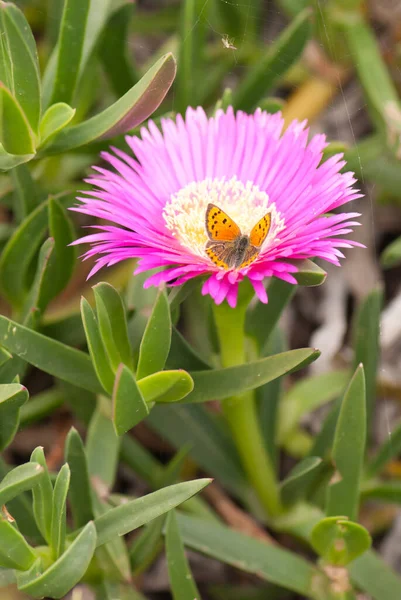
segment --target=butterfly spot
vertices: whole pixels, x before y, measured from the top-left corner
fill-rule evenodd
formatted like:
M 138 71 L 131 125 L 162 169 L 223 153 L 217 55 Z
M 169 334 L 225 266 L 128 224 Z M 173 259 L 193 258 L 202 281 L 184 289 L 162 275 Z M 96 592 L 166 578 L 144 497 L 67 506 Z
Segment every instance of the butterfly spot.
M 225 217 L 223 220 L 223 224 L 226 224 L 227 223 L 227 219 Z
M 214 230 L 215 226 L 216 225 L 212 225 L 211 229 Z

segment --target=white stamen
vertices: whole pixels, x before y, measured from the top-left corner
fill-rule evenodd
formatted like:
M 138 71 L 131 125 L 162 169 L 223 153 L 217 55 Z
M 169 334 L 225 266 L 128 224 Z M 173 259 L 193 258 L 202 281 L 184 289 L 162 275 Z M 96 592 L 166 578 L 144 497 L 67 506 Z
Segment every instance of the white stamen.
M 189 184 L 170 197 L 163 210 L 163 216 L 167 227 L 179 242 L 192 253 L 210 261 L 205 252 L 205 247 L 209 239 L 207 233 L 205 223 L 206 208 L 209 203 L 215 204 L 225 212 L 239 227 L 243 235 L 249 235 L 253 227 L 267 212 L 271 212 L 271 228 L 263 244 L 261 252 L 265 251 L 277 237 L 277 234 L 285 228 L 284 222 L 274 203 L 269 203 L 269 196 L 250 181 L 245 184 L 240 181 L 234 176 L 229 180 L 208 178 L 200 182 L 194 182 Z

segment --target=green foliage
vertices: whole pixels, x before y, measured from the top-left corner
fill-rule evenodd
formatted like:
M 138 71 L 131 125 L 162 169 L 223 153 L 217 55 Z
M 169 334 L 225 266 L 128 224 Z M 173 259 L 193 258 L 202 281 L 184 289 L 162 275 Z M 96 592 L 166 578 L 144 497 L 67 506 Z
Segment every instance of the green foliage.
M 49 594 L 55 598 L 61 598 L 78 582 L 79 582 L 87 570 L 95 549 L 96 537 L 96 531 L 93 522 L 89 522 L 81 531 L 61 557 L 49 567 L 42 572 L 40 557 L 34 564 L 29 571 L 17 574 L 17 583 L 19 590 L 28 594 L 34 598 L 42 598 L 45 594 Z
M 368 550 L 371 544 L 371 539 L 368 532 L 361 526 L 356 523 L 340 517 L 330 517 L 320 521 L 314 528 L 311 534 L 311 544 L 316 551 L 327 563 L 337 566 L 345 566 Z
M 120 368 L 117 370 L 113 393 L 113 421 L 118 435 L 122 435 L 146 417 L 149 413 L 149 409 L 144 399 L 132 373 L 125 365 L 121 364 Z
M 38 484 L 43 475 L 44 471 L 40 464 L 32 462 L 17 467 L 5 475 L 0 485 L 0 500 L 1 506 L 6 505 L 11 500 L 20 494 L 20 493 L 31 489 Z
M 321 587 L 324 581 L 324 576 L 319 574 L 318 570 L 305 560 L 291 553 L 273 545 L 252 538 L 231 530 L 223 525 L 212 523 L 207 523 L 197 518 L 180 515 L 178 522 L 181 536 L 185 544 L 206 554 L 224 562 L 238 567 L 246 572 L 256 573 L 263 579 L 283 586 L 307 597 L 313 597 L 313 586 Z M 282 564 L 286 565 L 283 571 Z M 323 582 L 318 583 L 321 577 Z
M 294 261 L 297 286 L 273 277 L 268 284 L 268 305 L 256 300 L 253 289 L 241 281 L 236 311 L 224 304 L 216 309 L 201 294 L 202 276 L 175 287 L 143 289 L 148 272 L 133 276 L 134 262 L 98 273 L 91 288 L 83 282 L 94 261 L 78 263 L 75 242 L 80 227 L 96 223 L 69 211 L 76 197 L 88 191 L 88 169 L 111 144 L 119 151 L 125 147 L 124 135 L 141 135 L 140 127 L 151 115 L 157 128 L 165 118 L 202 104 L 210 117 L 218 109 L 282 111 L 286 127 L 291 116 L 315 118 L 353 69 L 365 96 L 372 133 L 351 146 L 341 139 L 328 144 L 322 160 L 342 151 L 359 178 L 379 188 L 386 202 L 400 201 L 400 97 L 389 64 L 396 68 L 396 45 L 384 56 L 361 1 L 329 0 L 325 3 L 290 0 L 240 2 L 193 0 L 156 3 L 148 10 L 129 0 L 23 0 L 0 3 L 0 452 L 0 588 L 10 585 L 29 598 L 63 598 L 78 584 L 86 584 L 98 599 L 147 599 L 132 585 L 165 551 L 172 598 L 182 600 L 222 597 L 243 600 L 300 596 L 314 600 L 354 600 L 361 593 L 376 600 L 397 599 L 401 580 L 371 548 L 378 530 L 391 526 L 378 520 L 376 504 L 369 504 L 368 529 L 357 522 L 366 501 L 401 505 L 401 485 L 396 473 L 401 445 L 401 424 L 391 425 L 391 436 L 372 450 L 374 416 L 381 391 L 380 328 L 384 292 L 377 286 L 352 311 L 352 333 L 344 337 L 345 350 L 324 371 L 302 371 L 319 358 L 319 349 L 299 347 L 317 325 L 301 288 L 322 285 L 328 274 L 308 258 Z M 191 573 L 186 548 L 252 575 L 252 585 L 223 585 L 217 590 Z M 401 242 L 395 227 L 392 241 L 382 252 L 386 297 L 393 293 L 392 269 L 401 261 Z M 43 432 L 43 447 L 27 449 L 32 425 Z M 326 97 L 302 95 L 315 83 L 331 88 Z M 269 27 L 272 15 L 279 15 L 272 40 Z M 217 482 L 203 495 L 211 475 Z M 148 166 L 158 176 L 158 163 Z M 341 573 L 341 590 L 334 575 Z
M 20 410 L 27 401 L 28 399 L 28 392 L 24 386 L 16 383 L 0 385 L 0 449 L 2 450 L 8 446 L 12 441 L 19 427 L 20 419 Z
M 89 521 L 93 519 L 93 513 L 91 493 L 91 488 L 86 454 L 84 446 L 81 438 L 76 430 L 72 428 L 67 437 L 65 447 L 65 459 L 70 469 L 70 476 L 69 495 L 71 511 L 73 516 L 74 526 L 78 529 L 83 526 Z
M 368 433 L 372 420 L 375 406 L 376 388 L 376 376 L 379 357 L 380 316 L 383 296 L 382 289 L 376 289 L 369 294 L 364 301 L 355 315 L 354 338 L 354 346 L 355 350 L 354 363 L 354 369 L 359 364 L 363 364 L 365 372 L 366 394 L 366 405 L 367 427 Z
M 161 515 L 187 500 L 210 483 L 210 479 L 201 479 L 191 482 L 185 482 L 166 487 L 141 498 L 127 502 L 117 507 L 110 510 L 105 514 L 95 520 L 95 523 L 98 534 L 97 544 L 100 546 L 111 539 L 116 535 L 121 536 L 141 526 L 151 520 Z
M 306 10 L 297 16 L 288 28 L 282 33 L 280 37 L 272 46 L 270 50 L 249 72 L 234 95 L 233 100 L 233 104 L 235 108 L 245 110 L 252 110 L 276 82 L 299 57 L 311 33 L 310 16 L 310 11 Z
M 0 562 L 3 568 L 16 569 L 20 571 L 25 571 L 30 569 L 36 558 L 34 550 L 30 547 L 21 534 L 17 531 L 14 526 L 3 518 L 0 522 Z
M 193 598 L 200 598 L 200 595 L 192 576 L 184 551 L 184 547 L 181 539 L 177 521 L 174 511 L 171 511 L 167 517 L 166 530 L 166 551 L 171 587 L 174 600 L 189 600 Z
M 149 319 L 141 341 L 137 371 L 138 377 L 141 379 L 158 371 L 163 369 L 169 353 L 171 341 L 171 320 L 169 304 L 165 292 L 161 291 L 157 298 L 151 315 Z
M 336 426 L 332 451 L 332 459 L 335 471 L 330 481 L 327 491 L 327 499 L 326 512 L 328 516 L 340 515 L 356 521 L 358 515 L 359 497 L 359 489 L 362 472 L 366 438 L 366 401 L 365 382 L 363 366 L 359 365 L 344 395 Z
M 51 540 L 51 533 L 53 514 L 53 488 L 45 459 L 44 453 L 42 447 L 38 447 L 32 452 L 31 459 L 31 463 L 37 463 L 43 468 L 43 474 L 38 483 L 32 490 L 33 500 L 33 511 L 37 527 L 40 531 L 44 539 L 50 544 Z

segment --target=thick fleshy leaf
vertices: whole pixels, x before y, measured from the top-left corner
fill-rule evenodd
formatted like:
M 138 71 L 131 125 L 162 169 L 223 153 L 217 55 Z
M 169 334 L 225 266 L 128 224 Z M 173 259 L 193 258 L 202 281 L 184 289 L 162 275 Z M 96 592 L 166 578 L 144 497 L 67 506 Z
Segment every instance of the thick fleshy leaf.
M 125 365 L 121 364 L 117 371 L 113 391 L 113 422 L 117 434 L 121 436 L 149 415 L 149 408 L 143 397 L 133 374 Z
M 288 261 L 297 266 L 298 270 L 294 275 L 294 276 L 300 286 L 313 287 L 322 285 L 327 277 L 327 273 L 321 268 L 312 261 L 308 259 L 301 261 Z
M 121 297 L 115 288 L 109 284 L 103 282 L 96 285 L 93 289 L 95 297 L 98 323 L 102 341 L 115 372 L 121 363 L 132 369 L 133 364 L 132 351 L 128 336 L 126 312 Z
M 82 578 L 86 571 L 93 556 L 96 544 L 96 530 L 93 522 L 89 522 L 79 534 L 60 558 L 54 563 L 43 574 L 39 570 L 39 564 L 28 572 L 18 576 L 18 589 L 33 598 L 41 598 L 48 596 L 58 599 L 66 595 Z
M 399 596 L 401 583 L 401 579 L 374 551 L 368 550 L 364 555 L 354 560 L 348 567 L 352 582 L 360 589 L 376 600 L 393 600 Z
M 137 126 L 149 117 L 160 105 L 175 78 L 175 62 L 172 55 L 168 54 L 160 59 L 145 75 L 139 82 L 114 104 L 99 114 L 80 124 L 61 131 L 45 149 L 41 151 L 41 155 L 55 154 L 76 148 L 89 143 L 97 139 L 107 139 L 125 133 Z
M 38 191 L 29 169 L 26 165 L 22 164 L 11 170 L 11 175 L 14 188 L 14 195 L 13 200 L 14 212 L 18 223 L 22 222 L 36 207 L 38 204 Z
M 310 597 L 314 595 L 313 591 L 315 584 L 319 590 L 319 581 L 324 582 L 325 577 L 319 577 L 319 572 L 311 563 L 287 550 L 252 538 L 230 529 L 226 526 L 196 518 L 186 516 L 179 514 L 177 518 L 182 538 L 186 546 L 247 572 L 252 573 L 263 579 L 283 587 L 297 592 L 303 596 Z
M 74 94 L 80 73 L 84 41 L 87 21 L 91 2 L 88 0 L 65 0 L 64 7 L 54 61 L 55 61 L 54 76 L 51 96 L 49 104 L 50 105 L 60 102 L 71 104 Z
M 312 376 L 304 379 L 293 385 L 283 397 L 280 403 L 279 412 L 278 439 L 282 444 L 289 435 L 290 435 L 305 415 L 331 401 L 342 394 L 349 380 L 349 372 L 344 370 L 339 370 Z
M 0 385 L 0 451 L 4 450 L 12 441 L 18 429 L 20 420 L 20 409 L 27 401 L 29 396 L 26 388 L 19 384 L 13 383 L 15 384 L 8 384 Z
M 317 469 L 322 463 L 322 459 L 318 457 L 307 457 L 295 466 L 281 484 L 281 496 L 284 503 L 289 504 L 297 502 L 307 493 L 309 484 L 315 477 Z
M 40 137 L 40 147 L 44 146 L 50 139 L 68 125 L 75 115 L 76 110 L 64 102 L 60 102 L 50 106 L 46 111 L 41 120 L 39 133 Z
M 49 234 L 54 240 L 54 251 L 50 259 L 49 270 L 48 276 L 43 287 L 42 294 L 45 305 L 54 298 L 66 287 L 72 276 L 76 263 L 76 248 L 69 245 L 75 239 L 74 228 L 72 222 L 61 203 L 55 198 L 51 197 L 48 201 L 48 218 Z
M 151 315 L 148 322 L 141 342 L 139 356 L 137 371 L 137 377 L 140 379 L 157 372 L 163 370 L 170 350 L 172 329 L 170 310 L 166 292 L 162 289 L 158 295 Z
M 32 508 L 32 502 L 28 494 L 19 494 L 7 503 L 7 509 L 16 521 L 18 524 L 19 531 L 27 538 L 38 544 L 42 544 L 44 539 L 41 535 L 35 521 Z M 11 471 L 10 466 L 6 464 L 2 458 L 0 458 L 0 478 L 4 477 Z
M 33 134 L 30 128 L 29 123 L 18 102 L 12 95 L 9 89 L 0 81 L 0 141 L 6 152 L 11 154 L 20 155 L 35 154 L 35 143 Z
M 99 327 L 93 310 L 86 299 L 82 297 L 81 302 L 81 314 L 90 354 L 97 376 L 103 387 L 108 393 L 112 393 L 114 382 L 114 375 L 100 335 Z
M 176 516 L 174 510 L 171 510 L 167 518 L 166 529 L 166 551 L 169 576 L 172 594 L 174 600 L 202 600 L 189 567 L 179 529 Z
M 401 262 L 401 236 L 390 243 L 381 254 L 381 262 L 384 268 L 390 268 L 397 265 Z
M 59 472 L 54 486 L 53 497 L 53 503 L 51 527 L 51 545 L 53 554 L 55 559 L 59 558 L 63 554 L 65 547 L 66 525 L 66 504 L 70 481 L 70 469 L 68 464 L 64 464 Z
M 0 171 L 7 171 L 13 169 L 19 165 L 23 164 L 30 161 L 36 155 L 33 153 L 21 155 L 18 155 L 7 153 L 1 143 L 0 145 Z
M 19 531 L 9 522 L 1 518 L 0 519 L 0 566 L 3 568 L 11 568 L 21 570 L 28 570 L 32 565 L 36 559 L 36 555 Z
M 153 519 L 171 510 L 197 493 L 210 483 L 211 479 L 198 479 L 198 480 L 181 483 L 166 487 L 162 489 L 137 499 L 129 501 L 117 507 L 112 509 L 94 521 L 98 535 L 97 545 L 99 546 L 110 540 L 117 535 L 123 535 L 139 527 Z
M 366 432 L 366 405 L 364 371 L 361 364 L 357 369 L 344 395 L 337 423 L 332 451 L 332 460 L 335 468 L 335 472 L 328 485 L 326 511 L 326 516 L 344 516 L 355 522 L 358 515 L 360 482 L 365 450 Z
M 20 307 L 25 299 L 27 291 L 27 281 L 30 268 L 33 259 L 43 239 L 46 230 L 48 214 L 46 201 L 39 206 L 24 220 L 11 237 L 3 250 L 0 260 L 0 283 L 2 291 L 10 303 L 14 306 Z
M 86 441 L 86 450 L 89 474 L 91 479 L 99 479 L 101 483 L 109 489 L 113 486 L 116 474 L 120 444 L 120 439 L 117 435 L 113 426 L 109 413 L 111 409 L 108 401 L 103 398 L 99 398 L 97 408 L 93 415 L 89 424 Z
M 81 437 L 75 428 L 71 428 L 66 440 L 65 447 L 65 459 L 70 468 L 70 483 L 68 495 L 74 524 L 76 529 L 82 527 L 94 517 L 92 504 L 91 489 L 87 459 L 84 446 Z
M 365 528 L 358 524 L 340 517 L 330 517 L 320 521 L 314 528 L 311 534 L 311 543 L 316 552 L 329 564 L 337 566 L 345 566 L 368 550 L 370 548 L 372 541 L 368 532 Z
M 39 481 L 43 474 L 43 468 L 37 463 L 33 463 L 31 462 L 14 468 L 13 470 L 6 474 L 0 484 L 0 506 L 2 506 L 23 492 L 33 488 Z
M 33 502 L 33 511 L 37 525 L 44 539 L 50 544 L 51 542 L 51 533 L 53 509 L 53 486 L 51 482 L 42 446 L 37 448 L 32 453 L 30 460 L 34 463 L 38 463 L 43 468 L 43 474 L 38 483 L 32 490 Z
M 289 68 L 292 64 L 298 60 L 311 33 L 310 12 L 308 9 L 299 14 L 272 45 L 268 52 L 249 70 L 247 75 L 234 94 L 234 108 L 248 111 L 252 110 Z
M 376 384 L 377 368 L 379 357 L 380 315 L 383 298 L 383 290 L 379 288 L 372 291 L 364 300 L 356 314 L 354 320 L 353 342 L 354 348 L 354 370 L 360 362 L 364 367 L 366 387 L 366 408 L 367 424 L 368 432 L 372 420 L 375 406 L 376 394 Z
M 25 361 L 50 374 L 74 385 L 96 393 L 103 393 L 103 389 L 97 378 L 90 358 L 87 354 L 38 333 L 0 315 L 0 344 L 15 355 L 23 357 Z
M 55 248 L 55 243 L 53 238 L 48 238 L 44 243 L 40 249 L 35 277 L 30 290 L 23 307 L 20 318 L 24 325 L 35 329 L 46 304 L 44 289 L 49 276 L 49 268 L 50 260 Z
M 0 46 L 0 79 L 10 90 L 13 95 L 18 101 L 33 131 L 37 132 L 41 108 L 39 67 L 35 41 L 29 25 L 23 13 L 12 2 L 0 2 L 0 25 L 2 42 Z
M 0 348 L 0 367 L 6 363 L 6 362 L 12 358 L 12 356 L 8 351 L 1 347 Z
M 166 403 L 177 402 L 185 398 L 194 388 L 194 383 L 192 377 L 185 371 L 179 369 L 174 371 L 162 371 L 148 376 L 142 379 L 137 382 L 138 387 L 143 397 L 147 403 L 153 402 L 162 403 Z
M 97 549 L 96 556 L 100 569 L 107 573 L 108 579 L 122 580 L 127 582 L 131 581 L 130 561 L 126 544 L 123 537 L 115 536 L 114 538 Z M 97 494 L 93 494 L 93 502 L 96 519 L 114 507 L 109 502 L 101 500 Z
M 185 402 L 203 402 L 215 399 L 222 399 L 254 389 L 287 373 L 300 369 L 318 358 L 319 352 L 313 349 L 297 349 L 234 367 L 204 371 L 190 373 L 194 381 L 194 390 L 185 398 Z

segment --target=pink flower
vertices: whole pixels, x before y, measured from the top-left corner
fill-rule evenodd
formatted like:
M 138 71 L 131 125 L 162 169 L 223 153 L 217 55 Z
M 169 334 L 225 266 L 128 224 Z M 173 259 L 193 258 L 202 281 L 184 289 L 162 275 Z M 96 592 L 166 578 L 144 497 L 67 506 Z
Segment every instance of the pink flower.
M 358 244 L 342 237 L 352 231 L 358 213 L 325 214 L 361 196 L 355 188 L 353 173 L 339 173 L 345 164 L 340 153 L 321 163 L 322 152 L 326 145 L 325 135 L 314 135 L 308 144 L 306 122 L 293 121 L 283 133 L 283 119 L 280 114 L 268 114 L 258 109 L 252 116 L 230 108 L 225 112 L 219 110 L 214 117 L 208 118 L 202 108 L 188 109 L 184 120 L 179 114 L 175 120 L 162 119 L 161 130 L 151 121 L 141 131 L 142 138 L 127 136 L 126 140 L 135 157 L 115 148 L 101 154 L 114 170 L 94 166 L 95 173 L 87 181 L 95 188 L 78 199 L 81 203 L 73 210 L 108 221 L 113 225 L 94 225 L 98 232 L 80 239 L 75 243 L 89 243 L 91 247 L 84 257 L 97 256 L 96 264 L 90 274 L 129 258 L 139 258 L 136 273 L 157 268 L 161 269 L 146 281 L 146 287 L 164 282 L 176 286 L 196 276 L 206 276 L 201 293 L 211 295 L 218 305 L 226 298 L 231 307 L 236 305 L 238 284 L 247 276 L 261 301 L 268 302 L 263 279 L 274 276 L 294 284 L 297 267 L 288 259 L 322 258 L 337 265 L 343 255 L 340 249 Z M 265 216 L 264 229 L 252 232 L 254 226 Z M 222 219 L 227 216 L 231 229 L 225 229 Z M 210 219 L 208 232 L 206 220 L 208 205 Z M 211 229 L 214 225 L 221 228 L 216 235 Z

